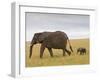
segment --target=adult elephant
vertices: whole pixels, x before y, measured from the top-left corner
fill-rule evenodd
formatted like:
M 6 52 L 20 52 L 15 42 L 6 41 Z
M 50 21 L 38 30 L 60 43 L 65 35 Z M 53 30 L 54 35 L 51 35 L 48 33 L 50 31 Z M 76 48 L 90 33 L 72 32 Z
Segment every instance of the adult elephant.
M 67 52 L 70 56 L 71 52 L 70 51 L 66 49 L 67 42 L 68 42 L 71 50 L 73 52 L 69 39 L 67 35 L 65 35 L 67 34 L 61 31 L 56 31 L 54 32 L 47 32 L 35 33 L 33 38 L 31 42 L 30 49 L 30 53 L 29 57 L 31 58 L 32 54 L 32 49 L 35 44 L 40 43 L 41 43 L 40 54 L 40 58 L 44 57 L 43 56 L 43 51 L 44 53 L 45 48 L 47 48 L 51 56 L 52 58 L 53 56 L 52 48 L 57 49 L 62 49 L 63 51 L 63 56 L 65 56 L 65 52 Z

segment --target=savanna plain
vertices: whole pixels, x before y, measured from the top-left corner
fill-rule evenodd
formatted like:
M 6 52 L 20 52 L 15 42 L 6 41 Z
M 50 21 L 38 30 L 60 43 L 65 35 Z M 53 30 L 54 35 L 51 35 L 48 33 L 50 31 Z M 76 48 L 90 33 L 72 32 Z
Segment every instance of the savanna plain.
M 25 44 L 25 61 L 26 59 L 25 63 L 26 67 L 34 67 L 49 66 L 55 66 L 70 65 L 83 65 L 88 64 L 91 62 L 89 61 L 90 59 L 89 55 L 90 57 L 89 43 L 89 39 L 73 39 L 71 40 L 70 41 L 71 45 L 73 49 L 73 51 L 70 56 L 66 53 L 66 56 L 63 56 L 63 51 L 60 49 L 53 49 L 52 48 L 54 57 L 52 58 L 50 55 L 48 50 L 46 48 L 44 51 L 43 57 L 41 60 L 40 55 L 40 50 L 41 44 L 38 44 L 34 45 L 33 49 L 32 56 L 33 57 L 29 58 L 30 42 L 31 41 L 26 41 Z M 79 47 L 83 47 L 86 48 L 86 54 L 83 55 L 77 54 L 77 50 Z M 70 50 L 69 47 L 68 43 L 66 48 L 69 50 Z

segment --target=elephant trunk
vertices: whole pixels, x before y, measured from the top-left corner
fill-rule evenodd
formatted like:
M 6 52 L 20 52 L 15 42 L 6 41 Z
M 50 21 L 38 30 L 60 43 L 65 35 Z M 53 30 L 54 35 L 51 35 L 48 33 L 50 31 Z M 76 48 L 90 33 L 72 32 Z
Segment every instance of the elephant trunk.
M 30 51 L 29 58 L 31 58 L 32 54 L 32 49 L 35 43 L 31 43 L 30 47 Z
M 29 58 L 31 58 L 32 54 L 32 50 L 33 46 L 32 44 L 30 47 L 30 53 Z

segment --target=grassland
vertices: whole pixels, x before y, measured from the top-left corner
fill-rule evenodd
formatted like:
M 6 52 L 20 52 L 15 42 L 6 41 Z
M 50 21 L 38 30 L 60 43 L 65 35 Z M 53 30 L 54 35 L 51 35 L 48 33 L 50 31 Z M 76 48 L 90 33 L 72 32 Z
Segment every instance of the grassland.
M 66 56 L 61 55 L 63 54 L 63 51 L 59 49 L 53 49 L 53 52 L 54 56 L 55 57 L 51 58 L 49 53 L 47 49 L 45 49 L 44 54 L 42 59 L 40 59 L 39 55 L 40 57 L 40 46 L 42 45 L 38 44 L 34 45 L 33 52 L 31 59 L 29 59 L 29 50 L 30 42 L 26 42 L 26 46 L 25 44 L 26 48 L 26 52 L 25 56 L 26 54 L 26 59 L 25 64 L 26 62 L 26 67 L 33 67 L 40 66 L 38 67 L 43 66 L 56 66 L 60 65 L 58 66 L 63 65 L 76 65 L 85 64 L 89 64 L 89 39 L 74 39 L 76 40 L 72 39 L 74 40 L 70 40 L 70 42 L 74 51 L 71 55 L 72 56 L 68 56 L 66 52 Z M 88 50 L 87 51 L 86 55 L 80 55 L 76 53 L 78 47 L 79 48 L 80 47 L 84 47 Z M 69 47 L 68 45 L 68 48 L 70 51 Z

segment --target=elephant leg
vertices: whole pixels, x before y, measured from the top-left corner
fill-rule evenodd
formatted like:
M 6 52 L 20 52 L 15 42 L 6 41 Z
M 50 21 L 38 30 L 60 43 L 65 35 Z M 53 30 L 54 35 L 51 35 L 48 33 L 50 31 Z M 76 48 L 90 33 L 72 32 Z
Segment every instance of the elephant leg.
M 63 56 L 65 56 L 65 49 L 63 49 Z
M 42 44 L 40 50 L 40 58 L 42 58 L 44 50 L 45 50 L 45 46 L 46 45 Z
M 86 56 L 86 52 L 85 50 L 85 54 Z
M 84 52 L 84 55 L 86 55 L 86 52 Z
M 85 51 L 84 54 L 85 56 Z
M 83 54 L 84 56 L 84 51 Z
M 82 55 L 82 52 L 80 52 L 80 55 Z
M 49 52 L 51 57 L 53 57 L 53 53 L 51 48 L 48 48 Z
M 78 53 L 80 51 L 77 51 L 77 55 Z
M 68 54 L 70 57 L 71 52 L 69 50 L 65 49 L 65 50 Z

